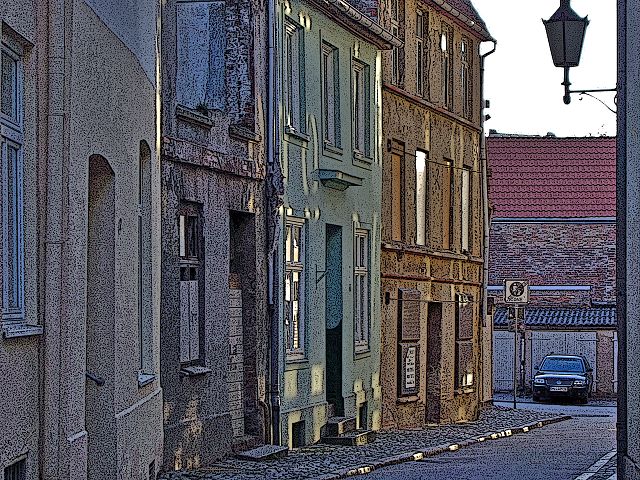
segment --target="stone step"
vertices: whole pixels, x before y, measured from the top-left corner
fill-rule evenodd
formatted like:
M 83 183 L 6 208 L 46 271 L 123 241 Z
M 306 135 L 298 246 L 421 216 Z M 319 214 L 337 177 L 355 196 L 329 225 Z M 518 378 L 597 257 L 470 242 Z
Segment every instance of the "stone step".
M 349 417 L 329 417 L 327 422 L 323 428 L 322 436 L 336 436 L 341 435 L 345 433 L 351 432 L 356 430 L 356 419 Z
M 263 445 L 259 447 L 239 453 L 235 456 L 240 459 L 254 461 L 261 461 L 279 459 L 286 457 L 289 451 L 287 447 L 274 445 Z
M 323 437 L 321 441 L 326 444 L 346 446 L 360 446 L 365 445 L 374 441 L 376 436 L 374 431 L 368 430 L 356 430 L 339 435 Z

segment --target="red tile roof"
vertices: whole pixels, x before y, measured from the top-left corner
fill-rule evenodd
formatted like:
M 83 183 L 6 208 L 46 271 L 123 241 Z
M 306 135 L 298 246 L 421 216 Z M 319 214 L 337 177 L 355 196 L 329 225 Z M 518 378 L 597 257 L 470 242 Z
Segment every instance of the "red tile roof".
M 489 179 L 489 192 L 494 218 L 563 218 L 616 217 L 615 183 L 616 161 L 615 137 L 592 137 L 570 138 L 500 135 L 487 136 L 487 156 L 491 175 Z

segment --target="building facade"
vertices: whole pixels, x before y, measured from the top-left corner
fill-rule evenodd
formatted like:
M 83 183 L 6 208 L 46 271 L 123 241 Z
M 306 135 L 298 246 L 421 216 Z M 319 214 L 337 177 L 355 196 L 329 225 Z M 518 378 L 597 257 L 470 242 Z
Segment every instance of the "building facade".
M 276 385 L 272 386 L 278 397 L 274 403 L 279 437 L 284 445 L 294 447 L 317 441 L 328 418 L 335 415 L 355 418 L 358 427 L 364 429 L 379 428 L 381 419 L 379 350 L 380 346 L 379 292 L 381 173 L 380 155 L 381 127 L 381 57 L 378 48 L 389 48 L 394 37 L 344 0 L 316 1 L 281 1 L 277 17 L 279 78 L 279 163 L 283 177 L 282 197 L 274 231 L 274 324 L 278 326 L 274 356 L 279 359 Z
M 1 52 L 0 56 L 2 193 L 2 334 L 0 353 L 1 377 L 11 382 L 0 413 L 0 431 L 4 440 L 0 455 L 0 478 L 97 479 L 115 477 L 126 479 L 154 478 L 162 462 L 162 395 L 159 378 L 159 307 L 160 257 L 158 96 L 158 5 L 155 0 L 120 2 L 38 0 L 31 2 L 8 0 L 0 6 Z
M 383 126 L 382 287 L 382 358 L 381 377 L 383 412 L 382 425 L 386 427 L 413 427 L 434 422 L 454 422 L 475 418 L 483 401 L 483 351 L 486 345 L 482 340 L 492 328 L 483 319 L 483 270 L 485 259 L 485 172 L 482 154 L 482 59 L 479 52 L 480 42 L 493 40 L 471 3 L 467 1 L 422 2 L 415 0 L 390 0 L 385 3 L 385 25 L 404 40 L 404 45 L 384 54 Z
M 557 138 L 551 135 L 543 137 L 492 133 L 487 137 L 487 156 L 491 171 L 489 194 L 493 213 L 491 221 L 489 291 L 497 306 L 494 358 L 495 387 L 501 390 L 512 388 L 513 333 L 508 331 L 502 284 L 505 279 L 526 279 L 531 285 L 530 301 L 525 310 L 524 323 L 526 332 L 518 333 L 526 339 L 519 355 L 526 361 L 522 379 L 529 386 L 536 365 L 540 363 L 542 356 L 550 352 L 585 355 L 594 369 L 596 382 L 593 394 L 613 395 L 617 388 L 615 355 L 617 347 L 615 304 L 616 298 L 615 274 L 616 248 L 615 166 L 616 150 L 614 137 Z
M 618 0 L 617 5 L 618 37 L 617 118 L 617 171 L 616 176 L 617 198 L 617 308 L 619 347 L 618 368 L 618 416 L 617 429 L 618 477 L 627 480 L 640 480 L 640 388 L 640 299 L 637 294 L 637 286 L 640 279 L 640 246 L 637 240 L 640 236 L 640 225 L 634 213 L 640 206 L 638 187 L 640 183 L 640 168 L 637 160 L 640 155 L 640 141 L 637 136 L 638 116 L 640 109 L 640 79 L 639 60 L 637 55 L 639 38 L 637 34 L 640 24 L 640 6 L 637 0 L 629 1 Z
M 266 12 L 257 1 L 168 1 L 163 3 L 162 63 L 163 83 L 162 138 L 162 249 L 163 257 L 161 366 L 164 396 L 165 469 L 186 469 L 204 466 L 234 450 L 242 450 L 265 441 L 265 388 L 268 345 L 266 315 L 265 210 L 264 206 L 266 94 Z

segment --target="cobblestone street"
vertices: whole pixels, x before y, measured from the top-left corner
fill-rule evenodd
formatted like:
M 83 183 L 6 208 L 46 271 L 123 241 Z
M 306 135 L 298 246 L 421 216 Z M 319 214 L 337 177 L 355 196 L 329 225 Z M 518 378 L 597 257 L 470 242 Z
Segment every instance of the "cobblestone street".
M 424 429 L 378 432 L 376 440 L 369 445 L 358 447 L 344 447 L 319 444 L 291 451 L 287 457 L 281 460 L 258 462 L 247 461 L 230 458 L 204 469 L 188 472 L 171 472 L 159 477 L 163 480 L 202 480 L 235 479 L 242 480 L 265 479 L 322 479 L 343 478 L 354 473 L 353 470 L 360 468 L 363 474 L 373 466 L 377 468 L 404 461 L 413 454 L 423 451 L 425 456 L 441 451 L 449 451 L 451 445 L 474 443 L 477 439 L 491 436 L 498 437 L 497 433 L 551 419 L 557 420 L 561 418 L 557 413 L 539 412 L 520 409 L 516 410 L 500 407 L 495 407 L 482 413 L 478 421 L 446 426 L 436 426 Z M 511 436 L 510 431 L 499 436 Z

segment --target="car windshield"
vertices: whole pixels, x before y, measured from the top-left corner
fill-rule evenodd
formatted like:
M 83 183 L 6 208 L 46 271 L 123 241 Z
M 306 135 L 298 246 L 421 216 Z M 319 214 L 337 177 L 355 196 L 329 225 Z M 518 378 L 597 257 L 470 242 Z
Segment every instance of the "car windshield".
M 568 372 L 584 372 L 583 361 L 579 358 L 563 357 L 546 357 L 544 360 L 539 370 L 545 371 Z

